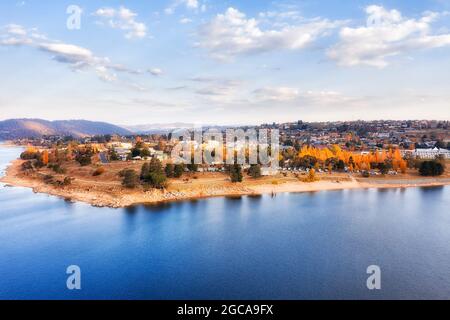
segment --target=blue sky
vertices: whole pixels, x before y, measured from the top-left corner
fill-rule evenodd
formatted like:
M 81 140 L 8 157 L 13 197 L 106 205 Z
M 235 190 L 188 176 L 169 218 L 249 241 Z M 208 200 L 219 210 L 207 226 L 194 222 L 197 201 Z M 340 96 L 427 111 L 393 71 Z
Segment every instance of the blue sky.
M 392 1 L 262 1 L 165 0 L 143 1 L 1 1 L 0 6 L 0 119 L 23 117 L 101 120 L 121 124 L 133 124 L 187 122 L 225 124 L 239 124 L 303 120 L 312 121 L 402 118 L 449 120 L 450 92 L 450 0 Z M 67 7 L 74 4 L 82 10 L 79 29 L 67 29 Z

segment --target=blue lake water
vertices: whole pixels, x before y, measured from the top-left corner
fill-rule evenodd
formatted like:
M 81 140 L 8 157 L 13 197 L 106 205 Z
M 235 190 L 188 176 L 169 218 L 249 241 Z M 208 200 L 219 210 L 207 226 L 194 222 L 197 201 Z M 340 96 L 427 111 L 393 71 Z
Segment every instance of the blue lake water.
M 70 203 L 56 197 L 33 193 L 30 189 L 0 186 L 0 299 L 276 299 L 366 299 L 383 298 L 406 299 L 450 299 L 450 187 L 335 191 L 240 198 L 217 198 L 120 209 L 97 208 L 81 203 Z M 70 265 L 80 265 L 82 290 L 72 292 L 66 288 L 66 268 Z M 366 267 L 377 264 L 381 269 L 381 290 L 371 291 L 366 288 Z M 0 169 L 18 155 L 19 149 L 0 147 Z

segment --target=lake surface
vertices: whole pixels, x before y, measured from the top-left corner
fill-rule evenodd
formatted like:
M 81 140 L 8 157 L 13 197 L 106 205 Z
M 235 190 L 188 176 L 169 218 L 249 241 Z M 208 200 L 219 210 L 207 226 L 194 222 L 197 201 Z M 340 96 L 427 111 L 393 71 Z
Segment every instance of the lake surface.
M 33 193 L 30 189 L 0 186 L 0 299 L 7 299 L 226 299 L 366 299 L 383 298 L 406 299 L 450 299 L 450 187 L 426 188 L 330 191 L 313 193 L 283 194 L 271 196 L 233 198 L 218 198 L 121 209 L 96 208 L 80 203 L 70 203 L 56 197 Z M 81 269 L 81 291 L 71 291 L 66 288 L 66 267 L 77 264 Z M 371 291 L 366 288 L 366 270 L 369 265 L 378 265 L 381 269 L 381 290 Z M 0 147 L 0 169 L 19 154 L 19 149 Z

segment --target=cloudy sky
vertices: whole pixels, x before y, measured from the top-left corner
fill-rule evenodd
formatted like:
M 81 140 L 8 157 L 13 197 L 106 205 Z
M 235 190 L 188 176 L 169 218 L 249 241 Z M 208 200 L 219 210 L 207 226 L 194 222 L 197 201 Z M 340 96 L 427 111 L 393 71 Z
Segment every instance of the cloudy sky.
M 450 0 L 393 0 L 389 1 L 329 0 L 266 1 L 164 0 L 140 1 L 92 1 L 6 0 L 0 2 L 0 119 L 15 118 L 76 119 L 101 120 L 119 124 L 190 122 L 209 124 L 239 124 L 302 120 L 313 121 L 371 119 L 449 119 L 450 97 Z

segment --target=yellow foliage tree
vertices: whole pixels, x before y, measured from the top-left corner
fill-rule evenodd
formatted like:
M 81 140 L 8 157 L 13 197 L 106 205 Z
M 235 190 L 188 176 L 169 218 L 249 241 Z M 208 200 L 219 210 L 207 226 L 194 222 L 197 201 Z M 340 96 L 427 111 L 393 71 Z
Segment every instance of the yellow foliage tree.
M 42 154 L 42 162 L 44 165 L 48 165 L 49 161 L 49 154 L 47 150 L 44 150 Z

